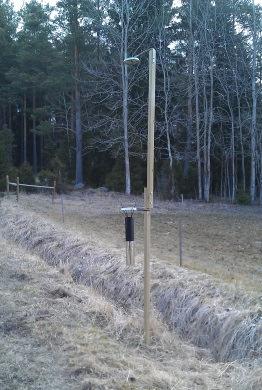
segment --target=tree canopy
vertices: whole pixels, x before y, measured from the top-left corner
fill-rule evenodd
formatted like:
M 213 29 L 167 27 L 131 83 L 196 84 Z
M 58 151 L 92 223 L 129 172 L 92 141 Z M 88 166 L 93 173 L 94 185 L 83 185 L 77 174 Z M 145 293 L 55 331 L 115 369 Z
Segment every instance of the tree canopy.
M 250 0 L 182 0 L 178 7 L 172 0 L 61 0 L 53 7 L 47 6 L 36 0 L 27 3 L 16 13 L 9 0 L 0 0 L 0 172 L 3 177 L 14 169 L 31 169 L 35 179 L 45 175 L 55 177 L 61 172 L 66 182 L 80 188 L 85 184 L 91 186 L 106 186 L 111 190 L 139 193 L 143 191 L 146 178 L 147 110 L 148 76 L 147 50 L 155 46 L 157 57 L 155 156 L 155 188 L 160 196 L 177 199 L 182 195 L 207 201 L 219 197 L 233 202 L 245 199 L 254 203 L 262 199 L 262 127 L 261 96 L 262 74 L 261 43 L 261 7 Z M 141 65 L 129 67 L 123 63 L 124 57 L 141 53 Z

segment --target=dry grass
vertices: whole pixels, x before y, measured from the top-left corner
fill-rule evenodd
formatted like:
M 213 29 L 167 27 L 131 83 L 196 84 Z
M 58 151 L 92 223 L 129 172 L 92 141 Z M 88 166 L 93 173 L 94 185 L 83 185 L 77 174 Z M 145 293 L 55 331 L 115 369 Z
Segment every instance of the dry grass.
M 262 270 L 261 266 L 262 248 L 262 209 L 258 207 L 248 207 L 219 204 L 212 204 L 208 205 L 195 202 L 186 201 L 184 204 L 171 202 L 165 202 L 156 200 L 152 222 L 153 249 L 152 254 L 157 261 L 165 262 L 171 265 L 178 264 L 178 221 L 181 220 L 183 228 L 183 263 L 186 268 L 203 272 L 222 280 L 244 288 L 244 290 L 262 292 Z M 142 197 L 129 197 L 119 194 L 94 191 L 85 191 L 64 196 L 65 214 L 65 226 L 69 229 L 97 241 L 111 252 L 123 253 L 123 217 L 119 211 L 121 206 L 132 205 L 142 205 Z M 61 223 L 60 198 L 56 199 L 55 205 L 50 204 L 50 197 L 38 195 L 21 196 L 21 204 L 43 216 L 48 217 L 56 222 Z M 135 217 L 136 243 L 136 250 L 138 259 L 142 256 L 143 248 L 143 225 L 142 216 L 140 212 Z
M 238 388 L 237 376 L 240 368 L 230 365 L 212 363 L 201 350 L 192 347 L 183 342 L 174 334 L 169 332 L 160 321 L 155 320 L 153 330 L 155 338 L 150 347 L 145 348 L 141 342 L 142 334 L 141 312 L 134 310 L 127 312 L 117 307 L 113 303 L 97 294 L 91 289 L 74 283 L 55 268 L 50 267 L 35 255 L 31 255 L 21 248 L 1 239 L 0 254 L 0 292 L 1 296 L 0 307 L 0 390 L 32 390 L 41 389 L 46 390 L 129 389 L 181 389 L 204 389 L 208 390 Z
M 171 329 L 175 328 L 183 338 L 198 346 L 209 350 L 214 358 L 219 361 L 227 361 L 262 358 L 262 327 L 261 310 L 257 298 L 245 294 L 240 290 L 213 280 L 209 277 L 183 269 L 173 269 L 154 263 L 153 268 L 153 277 L 152 294 L 154 306 L 161 317 Z M 28 248 L 37 252 L 51 265 L 66 265 L 74 280 L 89 286 L 115 302 L 121 307 L 129 311 L 135 307 L 142 308 L 142 273 L 140 265 L 133 269 L 126 269 L 124 260 L 103 251 L 97 244 L 75 236 L 71 233 L 45 220 L 33 213 L 26 212 L 10 203 L 4 203 L 4 209 L 2 213 L 2 221 L 7 235 Z

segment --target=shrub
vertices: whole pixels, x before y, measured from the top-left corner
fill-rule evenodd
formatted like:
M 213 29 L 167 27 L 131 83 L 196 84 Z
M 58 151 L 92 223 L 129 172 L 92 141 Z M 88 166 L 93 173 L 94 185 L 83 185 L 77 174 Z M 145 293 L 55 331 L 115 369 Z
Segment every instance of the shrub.
M 118 158 L 111 172 L 107 175 L 105 183 L 106 186 L 109 190 L 114 191 L 123 192 L 125 188 L 125 177 L 124 166 Z
M 143 193 L 144 188 L 146 180 L 146 166 L 144 162 L 138 159 L 130 159 L 131 191 L 134 194 L 139 194 Z M 122 161 L 118 158 L 110 173 L 106 177 L 105 186 L 110 190 L 120 192 L 125 192 L 125 172 L 123 159 Z
M 11 167 L 4 173 L 6 174 L 2 174 L 0 178 L 0 190 L 2 191 L 6 191 L 6 175 L 9 175 L 9 181 L 12 182 L 16 182 L 18 174 L 18 169 L 15 167 Z M 16 188 L 14 187 L 10 187 L 10 191 L 12 191 Z
M 53 186 L 54 180 L 56 180 L 56 177 L 55 173 L 49 170 L 42 170 L 38 173 L 37 178 L 37 180 L 39 185 L 52 186 Z
M 250 205 L 251 201 L 250 199 L 250 195 L 249 194 L 242 191 L 241 191 L 237 193 L 236 198 L 236 202 L 241 205 Z
M 18 168 L 13 166 L 14 167 L 10 167 L 10 169 L 9 169 L 7 174 L 9 175 L 9 179 L 11 182 L 15 182 L 18 176 L 19 176 L 19 172 Z
M 11 168 L 12 166 L 12 156 L 13 136 L 12 131 L 6 127 L 6 125 L 5 124 L 1 130 L 0 128 L 0 190 L 4 190 L 6 186 L 6 176 Z
M 23 163 L 19 168 L 18 170 L 18 174 L 20 182 L 20 183 L 29 184 L 34 184 L 34 177 L 31 165 L 27 163 Z

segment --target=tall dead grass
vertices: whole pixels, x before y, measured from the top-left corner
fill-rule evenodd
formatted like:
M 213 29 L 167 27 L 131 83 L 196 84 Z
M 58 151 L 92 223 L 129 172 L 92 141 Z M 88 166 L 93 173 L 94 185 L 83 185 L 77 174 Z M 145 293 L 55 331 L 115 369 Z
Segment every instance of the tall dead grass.
M 217 361 L 230 361 L 246 359 L 259 359 L 262 355 L 262 326 L 261 309 L 256 300 L 232 288 L 228 285 L 219 284 L 204 275 L 176 268 L 168 269 L 162 265 L 153 264 L 152 300 L 154 306 L 171 329 L 175 329 L 182 337 L 198 346 L 208 349 Z M 92 287 L 105 296 L 113 300 L 118 305 L 128 310 L 134 307 L 142 308 L 143 302 L 142 286 L 143 282 L 143 274 L 140 266 L 130 269 L 126 269 L 124 259 L 117 258 L 99 248 L 98 243 L 91 243 L 82 238 L 77 237 L 60 227 L 50 223 L 33 213 L 26 212 L 5 200 L 1 213 L 1 223 L 5 228 L 6 234 L 17 242 L 38 253 L 51 265 L 66 265 L 74 280 Z
M 235 364 L 213 363 L 205 352 L 186 343 L 173 332 L 168 331 L 167 326 L 155 316 L 152 324 L 153 340 L 145 349 L 143 341 L 143 317 L 141 309 L 132 310 L 128 313 L 89 287 L 74 283 L 55 269 L 44 264 L 39 257 L 10 241 L 1 239 L 0 252 L 0 290 L 4 291 L 4 300 L 0 302 L 0 333 L 5 335 L 0 340 L 0 390 L 20 389 L 46 389 L 51 390 L 64 389 L 80 389 L 79 383 L 89 383 L 90 387 L 81 386 L 82 390 L 88 388 L 104 390 L 109 389 L 158 389 L 169 390 L 208 389 L 225 390 L 234 380 Z M 25 379 L 30 377 L 30 383 Z

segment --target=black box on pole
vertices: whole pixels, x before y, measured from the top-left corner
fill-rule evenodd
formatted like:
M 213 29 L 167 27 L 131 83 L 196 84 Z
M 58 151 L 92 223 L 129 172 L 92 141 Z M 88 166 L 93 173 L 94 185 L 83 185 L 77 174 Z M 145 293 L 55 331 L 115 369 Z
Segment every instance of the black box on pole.
M 134 241 L 134 220 L 132 216 L 126 216 L 125 219 L 125 229 L 126 241 L 130 242 Z

